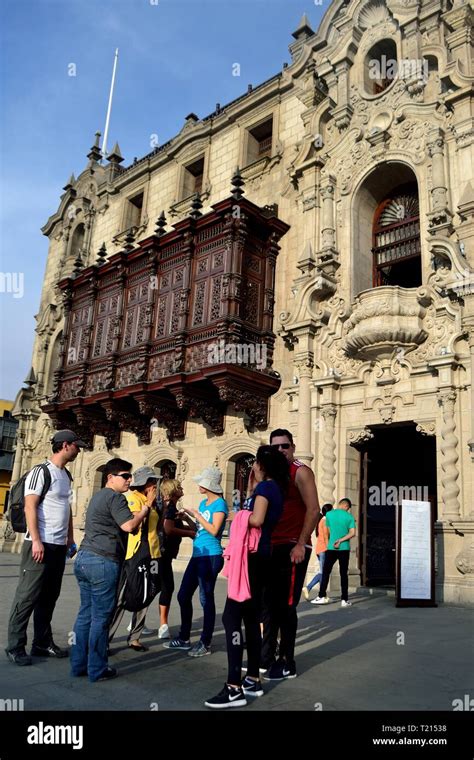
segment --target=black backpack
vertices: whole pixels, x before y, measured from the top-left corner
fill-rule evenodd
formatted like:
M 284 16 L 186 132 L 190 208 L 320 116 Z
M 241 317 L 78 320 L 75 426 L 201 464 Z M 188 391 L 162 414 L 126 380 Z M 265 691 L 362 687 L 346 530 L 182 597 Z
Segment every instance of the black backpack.
M 148 515 L 142 523 L 141 540 L 135 553 L 130 559 L 125 560 L 123 570 L 126 581 L 123 594 L 123 605 L 126 610 L 133 612 L 137 612 L 149 606 L 161 589 L 161 582 L 158 575 L 158 560 L 151 557 L 148 540 L 148 522 Z
M 14 531 L 18 533 L 27 533 L 27 527 L 24 509 L 25 489 L 25 481 L 34 468 L 31 469 L 19 479 L 11 488 L 9 498 L 9 503 L 8 518 Z M 44 473 L 44 484 L 40 498 L 40 503 L 43 501 L 51 485 L 51 475 L 49 467 L 46 463 L 42 463 L 36 466 L 41 468 Z M 72 481 L 72 476 L 66 468 L 67 477 Z

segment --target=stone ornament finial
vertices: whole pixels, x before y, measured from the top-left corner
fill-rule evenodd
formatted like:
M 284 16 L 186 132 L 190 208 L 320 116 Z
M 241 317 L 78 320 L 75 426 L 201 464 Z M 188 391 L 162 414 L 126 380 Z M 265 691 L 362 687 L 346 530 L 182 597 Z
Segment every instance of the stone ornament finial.
M 105 242 L 103 242 L 101 247 L 100 248 L 98 253 L 97 264 L 99 266 L 103 265 L 106 261 L 107 253 Z
M 95 139 L 94 144 L 91 148 L 89 153 L 87 155 L 91 163 L 97 163 L 101 160 L 102 156 L 101 150 L 99 146 L 99 141 L 102 133 L 98 130 L 95 134 Z
M 135 236 L 132 230 L 132 228 L 130 228 L 127 233 L 125 240 L 124 250 L 126 251 L 130 251 L 134 249 L 134 246 Z
M 202 212 L 201 211 L 203 204 L 199 193 L 195 193 L 192 203 L 191 208 L 190 217 L 195 220 L 196 220 L 202 216 Z
M 237 166 L 235 170 L 234 174 L 231 180 L 231 185 L 232 187 L 231 192 L 231 196 L 235 201 L 240 201 L 244 194 L 244 192 L 242 189 L 245 183 L 242 177 L 239 166 Z
M 165 229 L 167 224 L 164 210 L 162 210 L 161 213 L 156 222 L 155 233 L 156 236 L 160 237 L 167 233 Z

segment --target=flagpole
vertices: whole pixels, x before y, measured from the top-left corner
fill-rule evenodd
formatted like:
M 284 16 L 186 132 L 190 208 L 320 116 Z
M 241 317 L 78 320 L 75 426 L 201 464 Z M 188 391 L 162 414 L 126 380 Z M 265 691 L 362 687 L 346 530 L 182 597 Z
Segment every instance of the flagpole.
M 102 160 L 106 158 L 107 154 L 107 142 L 111 109 L 115 79 L 117 63 L 118 59 L 118 47 L 115 52 L 113 70 L 109 98 L 106 118 L 106 122 L 104 132 L 104 136 L 102 148 Z

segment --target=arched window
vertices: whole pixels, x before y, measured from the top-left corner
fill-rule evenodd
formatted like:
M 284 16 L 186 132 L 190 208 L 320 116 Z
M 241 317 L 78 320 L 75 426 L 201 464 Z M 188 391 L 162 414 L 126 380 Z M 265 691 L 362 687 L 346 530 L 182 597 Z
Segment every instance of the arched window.
M 60 332 L 56 338 L 52 349 L 47 378 L 47 384 L 45 390 L 45 395 L 50 396 L 53 392 L 54 382 L 55 378 L 54 373 L 59 367 L 59 358 L 61 347 L 62 332 Z
M 375 213 L 373 227 L 373 286 L 396 285 L 403 287 L 417 287 L 422 284 L 421 269 L 421 254 L 419 208 L 419 202 L 416 184 L 411 183 L 397 188 L 384 200 L 380 203 Z
M 364 70 L 364 84 L 366 92 L 372 95 L 376 95 L 382 92 L 390 86 L 396 77 L 398 72 L 397 55 L 397 49 L 394 40 L 390 39 L 383 39 L 371 47 L 366 56 Z
M 423 74 L 426 84 L 424 95 L 425 102 L 430 102 L 436 99 L 441 91 L 441 86 L 438 62 L 436 56 L 428 55 L 423 60 Z
M 83 246 L 84 245 L 85 229 L 84 224 L 80 223 L 74 230 L 71 241 L 70 254 L 72 258 L 76 259 L 78 255 L 82 256 Z

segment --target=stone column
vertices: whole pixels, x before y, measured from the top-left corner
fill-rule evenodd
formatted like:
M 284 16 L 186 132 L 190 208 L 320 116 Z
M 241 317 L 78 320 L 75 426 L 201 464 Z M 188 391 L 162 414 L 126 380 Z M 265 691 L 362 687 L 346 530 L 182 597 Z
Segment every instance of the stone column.
M 429 214 L 431 228 L 435 227 L 439 229 L 447 230 L 450 226 L 452 215 L 448 209 L 447 190 L 444 161 L 444 135 L 441 129 L 436 128 L 430 131 L 428 138 L 428 148 L 429 154 L 432 160 L 432 179 L 431 202 L 431 211 Z
M 471 374 L 470 397 L 470 410 L 471 428 L 470 439 L 468 443 L 470 451 L 471 458 L 474 462 L 474 319 L 468 327 L 470 354 L 470 370 Z M 474 511 L 474 504 L 473 509 Z
M 335 180 L 331 175 L 322 179 L 320 191 L 322 199 L 322 222 L 321 226 L 322 238 L 322 244 L 321 246 L 322 252 L 332 252 L 335 248 L 334 202 L 335 188 Z
M 322 408 L 321 415 L 323 418 L 323 429 L 321 457 L 321 487 L 320 500 L 321 504 L 328 502 L 334 504 L 335 494 L 336 470 L 336 451 L 335 428 L 335 422 L 337 411 L 336 407 L 331 404 Z
M 312 377 L 313 363 L 312 357 L 308 355 L 304 358 L 300 358 L 295 365 L 299 372 L 298 418 L 298 439 L 297 444 L 298 458 L 310 467 L 314 456 L 311 452 L 311 393 L 310 382 Z
M 456 520 L 460 519 L 460 507 L 459 498 L 460 489 L 458 483 L 459 473 L 457 462 L 459 458 L 458 447 L 458 439 L 456 435 L 455 412 L 456 390 L 442 390 L 438 394 L 438 402 L 442 408 L 441 445 L 442 493 L 441 492 L 442 512 L 441 519 Z

